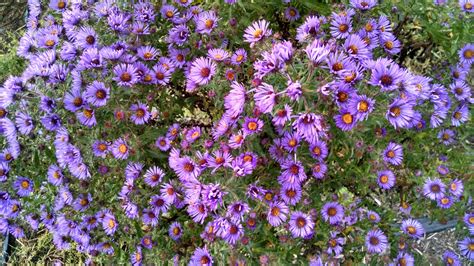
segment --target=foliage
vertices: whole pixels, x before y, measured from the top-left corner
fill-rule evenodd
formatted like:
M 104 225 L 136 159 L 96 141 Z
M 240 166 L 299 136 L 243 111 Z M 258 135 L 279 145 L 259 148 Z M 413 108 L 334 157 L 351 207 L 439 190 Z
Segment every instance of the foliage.
M 471 172 L 473 127 L 470 117 L 473 54 L 472 15 L 456 3 L 441 5 L 428 1 L 352 1 L 345 3 L 322 1 L 196 1 L 151 2 L 129 3 L 125 1 L 83 2 L 56 0 L 45 3 L 30 1 L 26 33 L 0 56 L 0 80 L 5 80 L 0 92 L 0 129 L 4 150 L 0 155 L 1 193 L 0 232 L 9 232 L 25 244 L 14 253 L 13 260 L 47 264 L 59 260 L 65 263 L 119 263 L 148 264 L 164 261 L 197 264 L 257 264 L 350 263 L 374 265 L 426 260 L 413 251 L 425 234 L 410 219 L 427 216 L 434 220 L 458 219 L 459 249 L 454 251 L 472 261 L 473 252 L 468 250 L 473 226 L 470 196 L 474 191 Z M 462 256 L 446 253 L 437 260 L 463 260 Z M 346 59 L 332 60 L 338 54 Z

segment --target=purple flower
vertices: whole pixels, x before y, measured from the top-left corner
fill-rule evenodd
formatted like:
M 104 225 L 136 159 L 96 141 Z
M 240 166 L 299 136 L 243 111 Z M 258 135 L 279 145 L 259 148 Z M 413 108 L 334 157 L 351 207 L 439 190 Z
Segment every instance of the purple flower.
M 351 0 L 350 2 L 351 6 L 362 11 L 364 11 L 372 9 L 377 3 L 377 1 L 375 0 Z
M 128 158 L 130 149 L 126 141 L 121 138 L 120 138 L 116 140 L 115 140 L 111 146 L 110 149 L 114 157 L 118 159 L 124 160 Z
M 356 117 L 357 120 L 365 120 L 367 119 L 369 114 L 374 110 L 375 106 L 375 100 L 374 100 L 370 98 L 365 95 L 355 95 L 355 96 L 349 99 L 348 108 Z
M 268 22 L 264 20 L 259 20 L 261 21 L 256 21 L 251 24 L 253 25 L 248 26 L 245 31 L 244 34 L 244 41 L 249 43 L 252 45 L 257 42 L 258 42 L 264 38 L 269 36 L 273 33 L 271 29 L 269 29 L 269 24 Z
M 208 57 L 217 62 L 221 62 L 225 60 L 230 56 L 228 52 L 223 49 L 217 48 L 213 49 L 209 49 L 208 52 Z
M 414 238 L 419 238 L 423 236 L 425 232 L 423 227 L 421 223 L 416 220 L 412 219 L 407 219 L 402 222 L 401 227 L 402 231 L 406 234 Z
M 284 15 L 287 20 L 291 22 L 298 20 L 300 17 L 299 11 L 296 8 L 292 7 L 287 7 L 284 12 Z
M 284 104 L 286 105 L 281 109 L 277 110 L 275 114 L 272 119 L 273 124 L 276 126 L 284 126 L 286 122 L 290 120 L 291 118 L 292 113 L 292 109 L 288 104 Z
M 403 149 L 401 145 L 391 142 L 390 142 L 383 152 L 382 157 L 384 161 L 393 165 L 401 165 L 403 161 Z
M 218 23 L 219 19 L 214 11 L 203 11 L 205 12 L 201 12 L 197 18 L 196 27 L 196 31 L 201 34 L 210 34 L 212 30 L 218 26 Z
M 456 197 L 460 197 L 463 195 L 464 187 L 464 186 L 461 180 L 457 179 L 455 179 L 449 184 L 448 189 L 449 192 Z
M 220 185 L 218 184 L 214 184 L 210 183 L 210 184 L 204 186 L 202 191 L 201 194 L 203 201 L 209 208 L 209 209 L 213 211 L 223 204 L 223 196 L 228 193 L 223 191 Z
M 247 53 L 244 48 L 239 48 L 241 49 L 236 50 L 234 54 L 231 57 L 231 63 L 234 65 L 239 65 L 247 60 Z
M 31 116 L 26 113 L 22 112 L 17 112 L 15 116 L 15 123 L 17 127 L 19 132 L 24 135 L 28 135 L 34 128 L 34 123 L 31 117 Z
M 266 83 L 262 83 L 262 84 L 258 86 L 254 89 L 255 93 L 254 94 L 254 98 L 255 104 L 261 112 L 266 113 L 271 113 L 273 108 L 276 103 L 276 95 L 274 91 L 274 89 L 272 85 Z
M 224 97 L 224 106 L 226 110 L 226 111 L 230 116 L 234 117 L 238 117 L 242 112 L 244 108 L 246 96 L 246 91 L 245 87 L 241 84 L 237 82 L 234 81 L 231 85 L 231 89 L 229 93 L 229 94 Z
M 106 213 L 102 220 L 102 226 L 104 230 L 107 235 L 113 235 L 117 229 L 118 225 L 114 215 L 113 214 L 108 212 L 109 213 Z
M 213 264 L 213 259 L 209 252 L 208 253 L 207 248 L 203 247 L 205 248 L 197 248 L 194 252 L 189 263 L 189 266 L 209 266 Z
M 459 54 L 460 62 L 466 65 L 472 65 L 474 62 L 474 44 L 470 43 L 468 44 L 467 44 L 460 49 L 458 53 Z M 473 9 L 472 8 L 473 4 L 471 3 L 471 13 Z M 471 0 L 465 0 L 466 2 Z
M 386 170 L 382 171 L 379 171 L 377 175 L 377 182 L 380 187 L 385 190 L 390 189 L 394 186 L 396 182 L 396 178 L 392 171 L 390 170 Z
M 300 184 L 297 182 L 293 183 L 285 183 L 283 184 L 281 189 L 280 190 L 280 196 L 281 198 L 286 204 L 291 205 L 295 205 L 301 200 L 302 194 L 302 190 Z M 264 195 L 267 196 L 268 194 Z
M 331 24 L 330 31 L 332 36 L 337 39 L 344 39 L 348 37 L 351 34 L 352 30 L 352 24 L 351 17 L 349 16 L 340 15 L 333 12 L 332 16 L 333 18 L 331 22 Z
M 169 235 L 172 239 L 176 241 L 180 239 L 183 233 L 183 232 L 182 228 L 179 222 L 175 222 L 171 224 L 168 231 Z
M 100 107 L 106 105 L 107 101 L 110 97 L 110 89 L 106 87 L 104 83 L 97 81 L 93 81 L 92 85 L 87 86 L 87 88 L 84 94 L 84 96 L 88 103 L 96 107 Z M 75 105 L 76 101 L 80 101 L 82 106 L 82 100 L 78 100 L 82 98 L 77 98 L 77 100 L 75 98 L 73 101 L 75 107 L 80 104 Z
M 454 110 L 452 115 L 451 117 L 452 125 L 458 127 L 462 124 L 468 121 L 469 119 L 470 114 L 468 106 L 465 104 L 461 104 Z
M 455 132 L 453 130 L 447 129 L 442 129 L 438 134 L 438 138 L 440 139 L 443 144 L 447 146 L 453 143 L 454 143 L 455 139 L 454 141 Z
M 29 196 L 33 191 L 34 187 L 34 185 L 33 181 L 28 178 L 18 176 L 13 184 L 13 188 L 16 190 L 17 194 L 21 197 Z
M 474 246 L 474 238 L 468 237 L 467 237 L 457 243 L 461 254 L 462 255 L 471 261 L 473 261 L 474 259 L 474 251 L 472 247 Z
M 244 122 L 242 126 L 243 131 L 245 135 L 249 135 L 262 131 L 263 127 L 263 121 L 257 118 L 253 118 L 245 117 Z
M 151 115 L 149 111 L 148 112 L 148 107 L 144 104 L 139 102 L 139 103 L 131 105 L 130 110 L 133 113 L 130 118 L 136 125 L 142 125 L 148 122 L 151 117 Z
M 93 154 L 98 157 L 104 157 L 108 154 L 109 150 L 109 145 L 107 142 L 99 140 L 97 140 L 93 143 L 92 148 Z
M 98 36 L 92 27 L 88 26 L 84 26 L 82 27 L 81 27 L 77 34 L 75 38 L 75 42 L 77 46 L 81 47 L 83 49 L 96 47 L 98 43 Z
M 444 195 L 446 186 L 445 185 L 440 179 L 436 179 L 432 180 L 433 179 L 429 178 L 425 181 L 425 183 L 423 187 L 423 195 L 428 198 L 432 200 L 436 200 L 442 198 Z
M 222 237 L 227 243 L 234 245 L 238 242 L 237 241 L 241 239 L 244 234 L 243 227 L 240 222 L 228 222 L 224 229 Z
M 332 225 L 334 225 L 340 222 L 344 217 L 344 211 L 343 206 L 336 202 L 327 202 L 323 207 L 321 211 L 321 214 L 324 220 Z
M 343 249 L 341 245 L 344 245 L 345 243 L 345 238 L 341 237 L 337 237 L 338 233 L 338 232 L 331 231 L 330 233 L 330 237 L 327 243 L 328 248 L 327 248 L 326 252 L 331 255 L 337 256 L 342 253 Z
M 372 55 L 371 54 L 367 47 L 366 43 L 359 36 L 355 34 L 351 34 L 346 40 L 344 44 L 344 47 L 349 55 L 349 56 L 359 60 L 370 59 Z
M 159 184 L 162 180 L 163 176 L 165 175 L 163 170 L 160 168 L 156 166 L 152 166 L 154 167 L 150 167 L 146 172 L 144 176 L 144 180 L 146 184 L 152 187 L 154 187 Z
M 277 201 L 270 203 L 267 215 L 267 219 L 270 225 L 274 226 L 275 227 L 280 225 L 284 222 L 286 221 L 289 210 L 288 206 L 284 203 L 280 201 Z
M 207 216 L 208 216 L 208 209 L 206 205 L 204 203 L 200 202 L 196 202 L 189 205 L 188 204 L 187 211 L 189 215 L 190 215 L 194 222 L 202 224 Z
M 88 127 L 92 127 L 96 125 L 97 123 L 97 121 L 95 117 L 95 111 L 87 106 L 84 106 L 82 110 L 76 113 L 76 116 L 80 122 L 82 124 Z
M 116 65 L 113 70 L 115 77 L 112 79 L 116 81 L 118 85 L 126 87 L 131 87 L 138 82 L 139 78 L 137 71 L 137 69 L 134 65 L 130 64 L 126 64 L 122 63 L 123 64 Z
M 445 264 L 445 265 L 454 266 L 462 266 L 461 262 L 459 258 L 454 252 L 447 250 L 446 250 L 443 255 L 442 257 Z
M 334 116 L 335 121 L 337 127 L 344 131 L 350 131 L 356 124 L 358 120 L 356 116 L 352 114 L 355 112 L 345 109 L 341 109 L 343 110 L 340 110 L 338 115 Z
M 449 209 L 454 203 L 454 198 L 450 196 L 445 195 L 441 197 L 437 200 L 437 206 L 443 209 Z
M 401 80 L 402 74 L 398 65 L 388 60 L 378 59 L 375 63 L 372 69 L 372 73 L 370 83 L 375 86 L 380 86 L 382 91 L 391 91 L 397 88 L 398 84 Z
M 90 193 L 86 194 L 83 194 L 79 195 L 73 203 L 73 208 L 77 211 L 81 211 L 81 212 L 87 209 L 92 201 L 92 197 Z
M 313 234 L 314 224 L 314 223 L 309 215 L 301 212 L 300 211 L 296 211 L 291 214 L 290 218 L 289 223 L 290 228 L 289 229 L 292 234 L 293 237 L 300 237 L 304 238 L 309 236 Z
M 211 60 L 212 59 L 202 57 L 198 57 L 200 58 L 195 59 L 192 64 L 189 73 L 189 79 L 195 83 L 199 85 L 204 85 L 208 84 L 216 72 L 217 64 Z
M 376 212 L 372 211 L 368 211 L 367 213 L 367 217 L 372 223 L 376 223 L 380 222 L 380 217 Z
M 311 113 L 301 113 L 298 117 L 293 123 L 293 127 L 308 143 L 313 144 L 321 138 L 327 136 L 326 132 L 327 130 L 322 116 Z
M 387 249 L 388 245 L 388 240 L 384 233 L 379 229 L 374 229 L 372 230 L 371 230 L 367 233 L 366 238 L 365 244 L 368 252 L 371 253 L 382 253 Z

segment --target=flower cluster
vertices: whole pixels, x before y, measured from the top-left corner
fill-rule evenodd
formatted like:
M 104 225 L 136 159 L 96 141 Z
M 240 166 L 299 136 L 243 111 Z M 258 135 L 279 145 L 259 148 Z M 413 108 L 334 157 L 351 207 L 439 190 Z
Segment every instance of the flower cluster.
M 87 255 L 89 263 L 110 257 L 105 256 L 127 252 L 132 264 L 137 265 L 153 260 L 153 251 L 170 260 L 170 251 L 177 261 L 183 256 L 192 265 L 222 264 L 217 258 L 219 252 L 243 261 L 251 246 L 261 244 L 265 254 L 257 254 L 262 264 L 268 263 L 268 254 L 281 252 L 279 247 L 268 247 L 278 242 L 285 250 L 297 245 L 312 265 L 343 262 L 355 250 L 376 262 L 384 256 L 395 265 L 414 265 L 410 243 L 426 235 L 422 224 L 416 219 L 433 200 L 440 211 L 461 210 L 470 235 L 460 242 L 457 252 L 472 261 L 474 257 L 473 243 L 474 214 L 467 209 L 463 178 L 454 176 L 443 153 L 459 146 L 459 133 L 470 118 L 469 108 L 473 100 L 468 78 L 474 62 L 474 44 L 465 44 L 459 51 L 459 58 L 442 79 L 427 76 L 396 63 L 402 47 L 393 24 L 388 16 L 371 16 L 377 0 L 353 0 L 340 12 L 302 17 L 294 6 L 285 2 L 279 24 L 293 27 L 295 35 L 282 39 L 279 28 L 267 19 L 259 19 L 240 30 L 234 17 L 228 21 L 215 9 L 181 0 L 156 5 L 146 0 L 127 5 L 114 1 L 52 0 L 46 5 L 38 0 L 29 0 L 28 29 L 20 41 L 17 54 L 29 62 L 22 75 L 9 77 L 0 90 L 0 131 L 7 145 L 0 154 L 0 232 L 19 238 L 25 237 L 27 225 L 34 230 L 44 226 L 52 235 L 56 249 L 75 249 Z M 201 110 L 211 122 L 186 120 L 182 109 Z M 462 259 L 449 249 L 440 259 L 457 266 Z M 463 11 L 472 12 L 472 2 L 460 1 Z M 390 246 L 398 241 L 399 251 L 390 255 Z M 436 150 L 429 156 L 425 155 L 429 146 Z M 432 143 L 418 145 L 424 137 Z M 232 6 L 237 1 L 224 1 Z M 398 197 L 403 200 L 393 207 Z

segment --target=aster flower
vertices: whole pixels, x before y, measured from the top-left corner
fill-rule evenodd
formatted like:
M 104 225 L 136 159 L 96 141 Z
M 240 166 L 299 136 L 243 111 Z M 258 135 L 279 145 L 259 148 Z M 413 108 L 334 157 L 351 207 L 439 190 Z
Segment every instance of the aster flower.
M 468 237 L 467 237 L 460 241 L 459 240 L 458 245 L 461 255 L 472 261 L 474 260 L 474 251 L 472 248 L 474 245 L 474 238 Z
M 75 40 L 76 45 L 82 48 L 83 49 L 96 47 L 98 44 L 98 36 L 97 34 L 92 27 L 88 26 L 84 26 L 80 28 L 80 29 L 77 33 Z
M 189 129 L 186 134 L 186 139 L 189 143 L 193 143 L 201 137 L 202 133 L 200 127 L 198 127 L 196 126 Z
M 309 236 L 313 234 L 314 224 L 314 223 L 309 215 L 301 212 L 300 211 L 296 211 L 291 214 L 289 222 L 290 229 L 289 229 L 292 234 L 293 237 L 300 237 L 304 238 Z
M 266 83 L 262 83 L 253 90 L 255 90 L 254 97 L 255 104 L 259 109 L 261 112 L 266 113 L 270 113 L 276 103 L 276 94 L 272 85 Z
M 77 211 L 81 211 L 81 212 L 87 209 L 92 201 L 92 197 L 90 193 L 86 194 L 80 194 L 72 204 L 74 209 Z
M 116 65 L 113 70 L 115 76 L 113 79 L 116 81 L 118 85 L 126 87 L 131 87 L 138 82 L 139 78 L 137 71 L 137 69 L 131 64 L 125 64 L 121 63 L 123 64 Z
M 136 125 L 142 125 L 148 122 L 151 117 L 151 115 L 149 111 L 148 112 L 148 107 L 144 104 L 139 102 L 139 103 L 131 105 L 130 110 L 133 113 L 130 118 Z
M 115 158 L 123 160 L 127 158 L 128 158 L 130 149 L 128 145 L 125 140 L 124 140 L 120 138 L 116 140 L 115 140 L 111 146 L 110 149 Z
M 376 223 L 380 222 L 380 217 L 376 212 L 372 211 L 368 211 L 367 214 L 367 216 L 368 220 L 372 222 L 372 223 Z
M 162 213 L 166 213 L 168 210 L 170 206 L 170 201 L 168 201 L 163 197 L 159 195 L 155 195 L 150 198 L 150 205 L 157 214 Z
M 154 187 L 160 183 L 164 175 L 164 173 L 162 169 L 156 166 L 152 166 L 154 167 L 150 167 L 146 172 L 144 176 L 144 179 L 145 183 L 152 187 Z
M 208 84 L 214 75 L 216 71 L 217 66 L 215 62 L 208 58 L 200 57 L 196 59 L 195 59 L 192 64 L 189 73 L 189 78 L 194 82 L 199 85 L 204 85 Z
M 469 116 L 470 112 L 469 111 L 468 105 L 464 104 L 461 104 L 454 110 L 452 115 L 451 118 L 452 125 L 458 127 L 469 120 Z
M 95 111 L 89 107 L 88 106 L 84 106 L 82 110 L 76 113 L 76 117 L 77 117 L 80 123 L 88 127 L 92 127 L 96 125 L 97 123 L 97 121 L 95 117 Z
M 292 109 L 288 104 L 284 104 L 286 105 L 282 108 L 277 110 L 276 111 L 275 115 L 273 115 L 272 121 L 275 126 L 284 126 L 286 122 L 290 120 L 291 118 L 292 113 Z
M 282 143 L 284 148 L 289 152 L 296 152 L 297 148 L 301 145 L 301 137 L 295 132 L 286 132 L 282 139 Z
M 454 198 L 450 196 L 445 195 L 437 199 L 437 206 L 443 209 L 449 209 L 454 203 Z
M 446 250 L 443 255 L 442 258 L 445 265 L 454 266 L 460 266 L 462 265 L 460 260 L 458 256 L 453 252 L 448 250 Z
M 48 168 L 47 176 L 48 178 L 48 182 L 56 186 L 58 186 L 62 184 L 64 176 L 60 168 L 56 165 L 50 165 Z
M 383 152 L 382 156 L 384 161 L 393 165 L 401 165 L 403 161 L 403 149 L 401 145 L 391 142 L 390 142 Z
M 367 119 L 369 114 L 375 109 L 375 100 L 374 100 L 370 98 L 365 95 L 354 95 L 356 96 L 350 98 L 348 103 L 348 107 L 347 108 L 355 115 L 357 120 L 365 120 Z
M 459 54 L 460 62 L 467 65 L 472 65 L 474 62 L 474 44 L 470 43 L 471 44 L 467 44 L 460 49 L 458 53 Z M 466 2 L 471 0 L 465 0 Z M 473 8 L 469 9 L 472 10 L 472 9 Z M 472 7 L 472 2 L 471 5 Z
M 15 123 L 17 127 L 19 132 L 24 135 L 28 135 L 34 128 L 34 123 L 31 117 L 27 113 L 21 112 L 17 112 L 15 118 Z
M 200 175 L 201 171 L 199 167 L 194 161 L 187 157 L 182 158 L 178 159 L 177 164 L 175 169 L 174 169 L 179 178 L 185 180 L 194 180 Z
M 280 201 L 275 201 L 271 203 L 270 202 L 267 215 L 267 219 L 270 225 L 274 226 L 275 227 L 280 225 L 284 222 L 286 221 L 288 213 L 289 213 L 289 209 L 287 205 Z
M 226 231 L 224 231 L 222 237 L 226 242 L 232 245 L 234 245 L 241 239 L 244 234 L 243 227 L 240 222 L 228 222 L 227 226 L 222 229 Z
M 328 202 L 322 207 L 321 214 L 324 220 L 332 225 L 334 225 L 338 223 L 343 219 L 344 215 L 344 211 L 343 206 L 336 202 Z
M 231 85 L 231 89 L 229 93 L 229 94 L 224 97 L 224 106 L 226 110 L 232 117 L 236 117 L 242 113 L 245 103 L 245 99 L 246 91 L 245 87 L 241 84 L 237 82 L 234 81 Z
M 110 97 L 110 89 L 106 87 L 104 83 L 97 81 L 93 81 L 87 88 L 84 94 L 85 98 L 89 104 L 90 104 L 96 107 L 100 107 L 106 105 L 107 101 Z M 78 98 L 77 99 L 77 100 L 75 98 L 73 104 L 76 101 L 83 101 Z M 76 104 L 73 105 L 76 106 Z
M 187 208 L 187 211 L 189 215 L 190 215 L 194 222 L 202 224 L 207 216 L 208 216 L 208 209 L 206 205 L 204 203 L 200 202 L 194 202 L 196 203 L 189 204 Z
M 92 148 L 93 154 L 98 157 L 105 157 L 107 153 L 108 155 L 109 149 L 109 143 L 108 143 L 104 141 L 97 140 L 93 143 Z
M 365 42 L 359 36 L 355 34 L 350 34 L 347 38 L 344 44 L 344 47 L 349 55 L 349 56 L 359 60 L 369 59 L 372 56 L 370 52 L 367 48 L 367 46 Z
M 298 20 L 300 17 L 299 11 L 296 8 L 292 7 L 287 7 L 284 12 L 285 19 L 291 22 Z
M 180 24 L 170 29 L 168 35 L 168 39 L 167 41 L 171 44 L 175 44 L 179 46 L 181 46 L 185 44 L 188 40 L 190 34 L 190 30 L 189 29 L 186 25 Z
M 377 182 L 380 187 L 385 190 L 390 189 L 395 185 L 396 179 L 396 178 L 392 171 L 388 170 L 386 170 L 378 172 Z
M 456 197 L 460 197 L 463 195 L 464 187 L 464 186 L 461 180 L 457 179 L 456 179 L 452 181 L 451 182 L 448 187 L 448 191 L 454 196 Z
M 305 41 L 306 40 L 318 37 L 320 34 L 321 25 L 325 22 L 325 19 L 321 17 L 322 18 L 315 16 L 308 16 L 303 24 L 297 28 L 297 32 L 296 39 L 301 42 Z
M 322 116 L 311 113 L 303 113 L 298 115 L 298 118 L 293 122 L 292 126 L 308 143 L 313 144 L 321 138 L 326 137 L 326 133 L 327 129 L 324 121 Z
M 232 56 L 231 57 L 231 64 L 235 65 L 239 65 L 246 61 L 247 59 L 247 53 L 244 48 L 239 48 L 241 49 L 236 50 Z
M 399 253 L 395 259 L 395 263 L 398 265 L 414 266 L 415 265 L 414 262 L 415 262 L 414 257 L 410 254 L 402 251 L 402 252 Z
M 402 231 L 406 234 L 414 238 L 419 238 L 423 236 L 425 232 L 425 231 L 421 223 L 416 220 L 412 219 L 407 219 L 402 222 L 401 227 Z
M 311 61 L 313 64 L 313 66 L 317 66 L 321 64 L 325 59 L 327 63 L 327 57 L 330 53 L 331 52 L 329 48 L 321 43 L 319 40 L 315 40 L 305 48 L 305 51 L 308 57 Z
M 194 252 L 189 263 L 189 266 L 196 266 L 209 265 L 209 266 L 213 264 L 213 259 L 206 247 L 202 248 L 197 248 Z
M 179 240 L 181 237 L 183 233 L 183 231 L 180 223 L 179 222 L 175 222 L 171 224 L 168 231 L 170 237 L 175 241 Z
M 352 112 L 348 110 L 344 109 L 342 109 L 338 115 L 334 116 L 335 121 L 337 127 L 344 131 L 349 131 L 356 126 L 357 121 L 358 121 L 356 116 L 352 114 Z
M 269 24 L 268 22 L 264 20 L 259 20 L 261 21 L 256 21 L 251 24 L 253 25 L 248 26 L 245 31 L 244 34 L 244 41 L 249 43 L 253 44 L 260 41 L 264 38 L 269 36 L 273 33 L 271 29 L 269 29 Z
M 170 141 L 168 138 L 161 136 L 160 137 L 159 136 L 155 142 L 155 147 L 157 147 L 162 151 L 167 151 L 169 150 L 171 146 Z
M 113 235 L 117 229 L 118 225 L 117 220 L 116 222 L 115 216 L 111 213 L 106 213 L 104 217 L 102 219 L 102 226 L 104 230 L 107 235 Z
M 447 129 L 443 129 L 438 133 L 438 137 L 444 145 L 448 146 L 449 145 L 455 142 L 454 137 L 455 137 L 455 133 L 453 130 Z
M 208 52 L 208 57 L 212 59 L 217 62 L 221 62 L 225 60 L 230 56 L 228 52 L 223 49 L 217 48 L 213 49 L 209 49 Z
M 456 99 L 460 101 L 465 100 L 471 97 L 471 90 L 467 84 L 463 81 L 461 80 L 456 80 L 455 82 L 450 85 L 450 87 L 451 91 Z
M 382 253 L 387 249 L 388 245 L 388 240 L 384 233 L 379 229 L 373 229 L 375 230 L 371 230 L 367 233 L 366 238 L 365 244 L 368 252 L 371 253 Z
M 218 23 L 219 19 L 217 15 L 214 11 L 203 11 L 205 12 L 201 12 L 197 18 L 196 27 L 196 31 L 201 34 L 210 34 L 214 28 L 218 27 Z
M 337 39 L 344 39 L 348 37 L 351 34 L 352 30 L 352 24 L 351 17 L 347 16 L 342 16 L 337 14 L 333 12 L 330 30 L 332 36 Z
M 351 6 L 362 11 L 366 11 L 372 9 L 377 3 L 377 1 L 373 0 L 351 0 L 350 2 Z
M 439 199 L 444 196 L 446 186 L 445 185 L 440 179 L 436 179 L 432 180 L 433 179 L 429 178 L 425 181 L 425 183 L 423 187 L 423 195 L 428 198 L 432 200 L 436 200 Z
M 380 86 L 382 91 L 391 91 L 397 88 L 398 84 L 401 80 L 401 73 L 400 69 L 397 64 L 393 63 L 390 61 L 383 59 L 378 59 L 375 63 L 372 69 L 372 73 L 370 83 L 375 86 Z
M 245 135 L 250 135 L 259 132 L 263 129 L 263 121 L 257 118 L 253 118 L 245 117 L 244 122 L 242 126 L 243 131 Z
M 28 196 L 32 193 L 34 188 L 34 184 L 32 180 L 28 178 L 24 177 L 18 176 L 13 184 L 13 186 L 19 196 L 22 197 Z

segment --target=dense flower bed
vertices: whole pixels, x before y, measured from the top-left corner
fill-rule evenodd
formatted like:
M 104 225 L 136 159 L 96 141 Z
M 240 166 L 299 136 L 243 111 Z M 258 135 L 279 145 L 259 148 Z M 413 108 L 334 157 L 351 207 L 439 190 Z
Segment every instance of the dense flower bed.
M 20 41 L 17 54 L 29 62 L 22 75 L 8 77 L 0 91 L 0 130 L 4 138 L 5 148 L 0 155 L 1 196 L 0 231 L 21 239 L 29 229 L 47 228 L 57 249 L 75 249 L 87 255 L 89 263 L 96 261 L 143 263 L 157 263 L 157 259 L 187 262 L 192 265 L 235 263 L 306 262 L 317 265 L 347 262 L 404 265 L 414 265 L 413 244 L 426 235 L 423 226 L 415 218 L 425 216 L 448 218 L 462 217 L 458 250 L 446 250 L 440 259 L 451 266 L 474 260 L 474 213 L 469 208 L 472 199 L 465 194 L 472 185 L 468 174 L 462 172 L 464 144 L 472 99 L 469 77 L 474 59 L 474 44 L 463 44 L 452 65 L 441 69 L 438 75 L 427 76 L 398 64 L 395 59 L 403 48 L 390 17 L 376 13 L 378 2 L 371 0 L 351 0 L 349 5 L 335 5 L 332 14 L 323 15 L 292 1 L 272 2 L 281 12 L 276 18 L 251 17 L 252 23 L 241 23 L 246 19 L 232 17 L 232 11 L 245 7 L 245 3 L 228 0 L 224 3 L 194 5 L 191 0 L 157 3 L 142 1 L 136 3 L 53 0 L 47 3 L 30 0 L 27 31 Z M 457 11 L 469 16 L 473 9 L 472 0 L 461 0 Z

